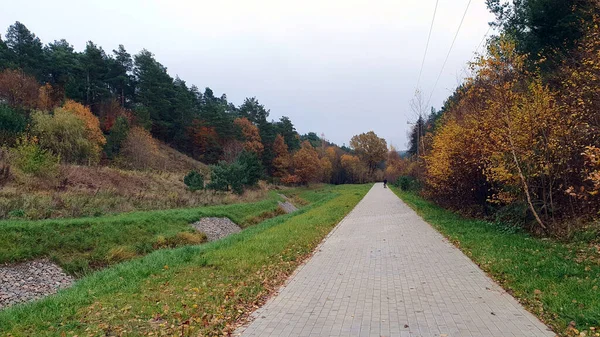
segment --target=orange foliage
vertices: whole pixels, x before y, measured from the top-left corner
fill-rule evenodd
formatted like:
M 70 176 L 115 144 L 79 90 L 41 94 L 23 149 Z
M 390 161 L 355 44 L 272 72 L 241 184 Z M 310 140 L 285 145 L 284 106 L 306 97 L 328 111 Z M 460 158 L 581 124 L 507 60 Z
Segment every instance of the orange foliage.
M 278 134 L 275 140 L 273 145 L 273 149 L 275 154 L 275 158 L 273 160 L 273 167 L 274 169 L 273 176 L 281 178 L 287 176 L 291 162 L 291 157 L 288 151 L 288 147 L 284 140 L 283 136 Z
M 59 106 L 64 98 L 64 92 L 58 89 L 53 87 L 48 83 L 40 87 L 39 90 L 37 108 L 43 111 L 50 111 L 54 109 Z
M 390 150 L 389 150 L 386 162 L 386 166 L 384 175 L 388 180 L 390 182 L 395 182 L 399 177 L 404 175 L 408 175 L 408 162 L 402 159 L 397 151 L 394 146 L 390 146 Z
M 322 179 L 321 177 L 322 182 L 329 182 L 331 179 L 333 172 L 333 166 L 330 160 L 326 157 L 321 157 L 320 162 L 321 171 Z
M 100 128 L 100 123 L 97 117 L 92 114 L 91 110 L 87 107 L 83 105 L 72 100 L 67 100 L 63 106 L 63 110 L 73 114 L 83 121 L 89 133 L 88 138 L 99 147 L 101 147 L 107 142 Z
M 302 180 L 299 176 L 295 175 L 288 175 L 286 176 L 281 178 L 281 183 L 288 185 L 297 185 L 301 183 L 302 181 Z
M 116 99 L 112 99 L 108 101 L 101 104 L 98 110 L 98 117 L 100 121 L 101 128 L 105 133 L 111 130 L 117 118 L 122 117 L 126 118 L 131 125 L 135 116 L 128 110 L 122 107 L 120 103 Z
M 351 176 L 353 181 L 361 183 L 365 182 L 367 179 L 369 169 L 365 163 L 361 161 L 359 157 L 349 154 L 345 154 L 340 157 L 341 162 L 341 166 L 346 169 Z
M 192 124 L 187 130 L 193 143 L 192 152 L 195 158 L 202 158 L 212 149 L 219 146 L 219 137 L 214 127 L 206 126 L 202 121 L 195 119 Z
M 260 156 L 264 150 L 264 146 L 261 142 L 261 138 L 260 136 L 258 127 L 253 124 L 248 119 L 244 117 L 245 118 L 238 118 L 234 120 L 234 124 L 241 129 L 242 134 L 245 140 L 244 147 L 246 151 L 254 152 Z
M 302 143 L 301 149 L 294 154 L 293 159 L 294 174 L 300 178 L 300 182 L 308 184 L 309 183 L 318 181 L 321 175 L 321 163 L 317 152 L 307 140 Z

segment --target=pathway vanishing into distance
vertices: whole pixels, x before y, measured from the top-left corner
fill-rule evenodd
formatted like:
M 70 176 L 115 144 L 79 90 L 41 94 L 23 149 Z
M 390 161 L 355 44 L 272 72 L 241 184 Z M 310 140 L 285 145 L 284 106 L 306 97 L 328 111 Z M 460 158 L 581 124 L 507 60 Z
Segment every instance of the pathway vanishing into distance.
M 470 260 L 407 206 L 388 189 L 384 189 L 382 184 L 376 184 L 356 207 L 334 230 L 319 247 L 314 256 L 297 270 L 280 292 L 253 314 L 254 321 L 236 333 L 244 336 L 394 336 L 453 337 L 556 336 L 552 332 L 493 281 Z

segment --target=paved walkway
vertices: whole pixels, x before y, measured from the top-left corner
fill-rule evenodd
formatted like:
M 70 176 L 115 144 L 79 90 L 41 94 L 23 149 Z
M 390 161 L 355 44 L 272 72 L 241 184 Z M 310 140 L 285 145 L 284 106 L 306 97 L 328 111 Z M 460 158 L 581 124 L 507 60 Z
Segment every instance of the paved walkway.
M 256 319 L 247 327 L 238 331 L 243 336 L 397 336 L 449 337 L 466 336 L 478 337 L 555 336 L 539 320 L 522 308 L 518 302 L 487 277 L 477 266 L 424 221 L 389 190 L 376 183 L 373 188 L 348 216 L 339 224 L 307 263 L 299 268 L 279 294 L 252 315 Z

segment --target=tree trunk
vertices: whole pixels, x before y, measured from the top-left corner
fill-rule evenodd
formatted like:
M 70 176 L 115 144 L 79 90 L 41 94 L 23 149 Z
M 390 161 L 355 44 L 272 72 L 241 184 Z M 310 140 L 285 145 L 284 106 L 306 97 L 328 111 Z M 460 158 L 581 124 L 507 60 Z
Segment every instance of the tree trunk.
M 517 168 L 520 179 L 522 183 L 529 207 L 538 223 L 543 229 L 547 228 L 541 220 L 532 203 L 528 185 L 520 167 L 518 159 L 516 155 L 515 147 L 513 142 L 512 135 L 510 129 L 510 123 L 508 126 L 508 136 L 511 148 L 511 152 L 513 157 L 514 162 Z

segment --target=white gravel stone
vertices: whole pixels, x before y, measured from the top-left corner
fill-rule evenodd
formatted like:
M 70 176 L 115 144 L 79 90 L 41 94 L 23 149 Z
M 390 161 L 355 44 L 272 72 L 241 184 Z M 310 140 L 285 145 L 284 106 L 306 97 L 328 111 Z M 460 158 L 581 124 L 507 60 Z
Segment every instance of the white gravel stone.
M 208 240 L 212 241 L 220 239 L 237 232 L 241 231 L 241 228 L 231 220 L 228 218 L 224 218 L 208 217 L 200 219 L 198 222 L 193 223 L 192 226 L 197 230 L 206 234 Z

